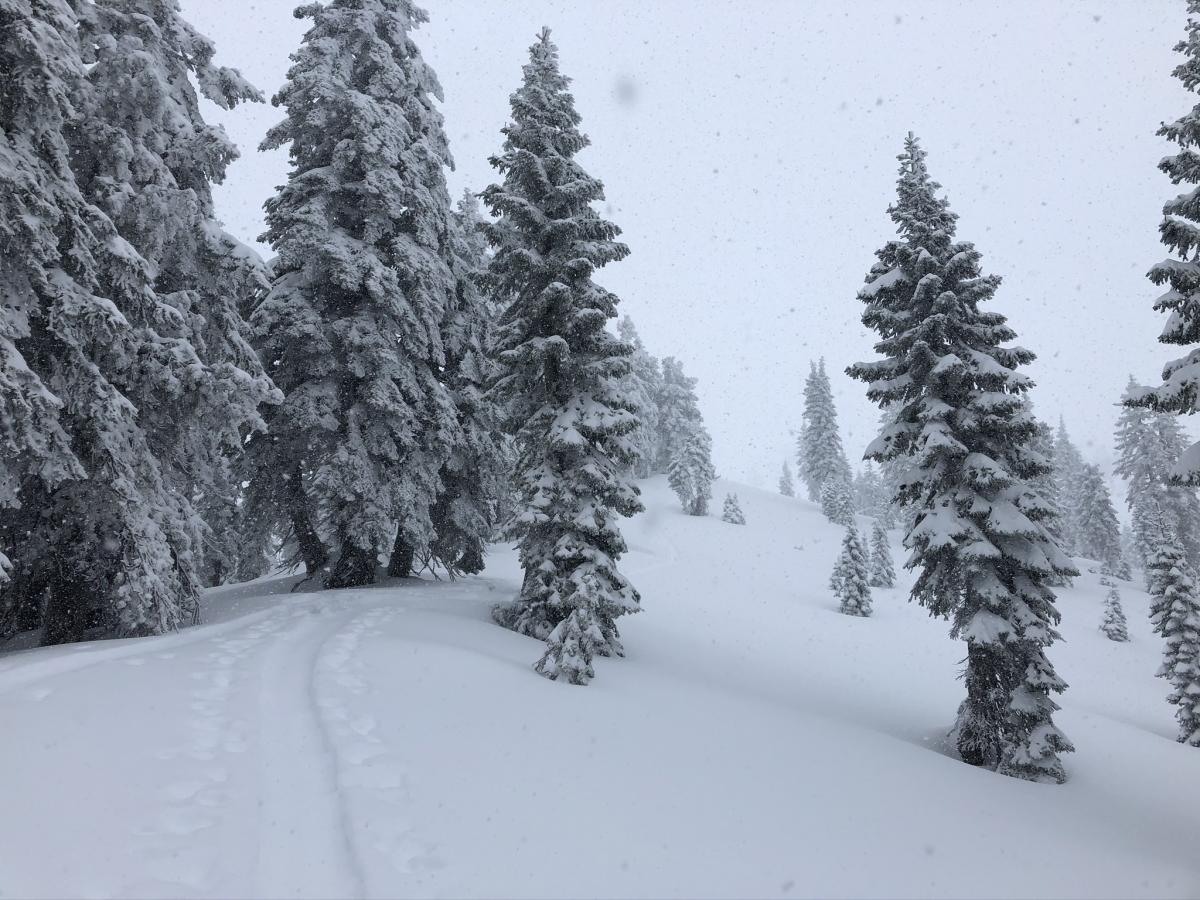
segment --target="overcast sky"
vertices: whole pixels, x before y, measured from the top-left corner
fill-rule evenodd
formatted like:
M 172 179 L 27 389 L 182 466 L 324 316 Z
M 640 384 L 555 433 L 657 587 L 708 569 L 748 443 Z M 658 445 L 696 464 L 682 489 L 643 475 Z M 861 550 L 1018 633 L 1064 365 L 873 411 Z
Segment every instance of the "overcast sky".
M 809 360 L 824 354 L 832 374 L 846 447 L 855 466 L 878 418 L 859 385 L 840 373 L 848 363 L 874 356 L 855 296 L 879 246 L 894 234 L 888 217 L 903 136 L 911 128 L 924 140 L 930 167 L 959 215 L 959 237 L 977 244 L 986 270 L 1004 277 L 992 307 L 1008 316 L 1022 343 L 1040 356 L 1031 368 L 1039 414 L 1055 422 L 1061 413 L 1088 459 L 1110 466 L 1115 406 L 1129 374 L 1152 381 L 1173 351 L 1155 342 L 1163 321 L 1150 307 L 1158 292 L 1143 273 L 1165 254 L 1156 234 L 1163 201 L 1178 192 L 1155 165 L 1171 148 L 1154 133 L 1196 102 L 1170 75 L 1186 18 L 1184 0 L 1005 0 L 857 0 L 853 4 L 817 0 L 429 0 L 430 21 L 415 37 L 446 89 L 443 110 L 457 168 L 449 177 L 452 194 L 486 186 L 528 46 L 541 25 L 550 25 L 592 144 L 580 161 L 607 186 L 608 215 L 622 228 L 632 256 L 601 271 L 598 280 L 619 295 L 653 354 L 678 356 L 695 377 L 721 475 L 772 486 L 784 456 L 791 457 Z M 289 0 L 181 0 L 190 20 L 217 43 L 219 61 L 238 67 L 268 95 L 279 87 L 306 22 L 293 19 Z M 244 150 L 217 196 L 218 212 L 232 232 L 252 243 L 262 229 L 261 204 L 287 175 L 286 153 L 255 150 L 280 111 L 267 105 L 214 114 Z

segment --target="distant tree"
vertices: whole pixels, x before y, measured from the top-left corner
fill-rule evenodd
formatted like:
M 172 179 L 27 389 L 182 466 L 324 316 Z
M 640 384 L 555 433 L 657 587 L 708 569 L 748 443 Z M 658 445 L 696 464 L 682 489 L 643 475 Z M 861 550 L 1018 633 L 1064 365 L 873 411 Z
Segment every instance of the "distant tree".
M 1112 586 L 1106 595 L 1103 620 L 1100 627 L 1108 639 L 1117 642 L 1127 642 L 1129 639 L 1127 631 L 1127 622 L 1121 605 L 1119 592 L 1116 587 Z
M 1079 554 L 1080 487 L 1084 464 L 1082 455 L 1071 440 L 1064 421 L 1061 417 L 1055 436 L 1052 475 L 1055 482 L 1055 491 L 1058 501 L 1059 515 L 1056 519 L 1057 538 L 1065 552 L 1071 555 Z
M 819 500 L 822 485 L 833 478 L 844 478 L 848 484 L 851 480 L 851 472 L 841 441 L 830 380 L 822 357 L 818 365 L 812 366 L 804 388 L 804 410 L 798 451 L 800 476 L 807 488 L 810 500 Z
M 869 582 L 872 587 L 892 588 L 895 584 L 895 572 L 887 530 L 883 526 L 880 520 L 876 519 L 873 526 L 870 548 L 870 573 Z
M 1193 746 L 1200 746 L 1200 602 L 1197 598 L 1196 584 L 1183 552 L 1168 531 L 1162 537 L 1151 558 L 1150 565 L 1155 573 L 1151 601 L 1151 620 L 1155 632 L 1163 637 L 1165 642 L 1163 662 L 1157 674 L 1168 681 L 1173 689 L 1167 700 L 1177 707 L 1176 717 L 1179 724 L 1178 741 Z
M 639 426 L 630 436 L 635 448 L 634 473 L 639 478 L 646 478 L 653 474 L 659 457 L 660 417 L 658 404 L 664 390 L 663 378 L 658 360 L 647 351 L 630 316 L 624 316 L 618 324 L 618 334 L 622 341 L 632 347 L 630 358 L 630 371 L 624 380 L 626 397 L 638 407 Z
M 1077 551 L 1080 555 L 1103 563 L 1109 574 L 1119 574 L 1123 567 L 1120 543 L 1120 528 L 1107 485 L 1098 467 L 1085 463 L 1079 478 L 1078 484 L 1077 523 Z
M 703 430 L 703 420 L 695 391 L 697 380 L 684 374 L 682 363 L 674 357 L 665 357 L 661 364 L 661 380 L 657 397 L 658 429 L 657 441 L 658 463 L 655 470 L 661 473 L 668 473 L 673 460 L 679 456 L 681 449 L 697 429 Z
M 1126 481 L 1126 500 L 1134 527 L 1134 547 L 1142 568 L 1163 524 L 1170 528 L 1194 569 L 1200 562 L 1200 502 L 1193 487 L 1172 483 L 1171 473 L 1185 452 L 1188 442 L 1177 417 L 1144 407 L 1123 405 L 1116 432 L 1117 463 L 1114 470 Z M 1143 389 L 1131 378 L 1122 399 L 1127 399 Z M 1149 523 L 1151 505 L 1162 515 L 1163 523 Z
M 853 523 L 855 513 L 851 486 L 848 480 L 842 475 L 833 475 L 822 485 L 820 500 L 823 513 L 829 521 L 847 527 Z
M 722 521 L 730 524 L 741 525 L 745 525 L 746 521 L 743 513 L 740 507 L 737 495 L 733 493 L 726 494 L 723 506 Z
M 865 548 L 855 527 L 851 525 L 847 529 L 844 537 L 841 551 L 837 559 L 830 583 L 835 596 L 839 599 L 841 612 L 847 615 L 865 617 L 871 615 L 872 610 L 867 557 Z
M 711 459 L 711 440 L 702 425 L 695 427 L 687 434 L 679 445 L 669 467 L 668 483 L 679 498 L 685 512 L 693 516 L 706 516 L 712 494 L 711 485 L 716 476 Z
M 854 507 L 857 513 L 874 517 L 881 515 L 884 506 L 888 505 L 888 499 L 885 495 L 885 487 L 879 471 L 871 461 L 867 461 L 859 471 L 854 475 L 851 487 Z
M 781 495 L 788 497 L 795 497 L 795 487 L 790 467 L 785 459 L 782 468 L 778 488 Z
M 902 480 L 899 500 L 916 505 L 916 521 L 906 537 L 911 567 L 919 569 L 912 596 L 934 614 L 952 618 L 952 635 L 967 640 L 966 699 L 961 706 L 954 734 L 962 760 L 1030 780 L 1062 782 L 1066 776 L 1059 756 L 1073 747 L 1053 723 L 1054 695 L 1066 689 L 1044 652 L 1058 637 L 1054 627 L 1059 619 L 1049 581 L 1074 573 L 1044 523 L 1052 512 L 1029 484 L 1048 468 L 1044 459 L 1030 448 L 1038 428 L 1023 399 L 1032 382 L 1016 370 L 1034 358 L 1027 350 L 1007 345 L 1015 336 L 1002 315 L 983 308 L 999 286 L 999 278 L 982 274 L 979 254 L 971 243 L 955 241 L 956 219 L 927 170 L 925 152 L 911 133 L 902 152 L 897 201 L 889 211 L 900 235 L 881 249 L 859 296 L 866 306 L 862 321 L 881 336 L 875 350 L 884 358 L 850 367 L 849 374 L 868 383 L 868 398 L 896 413 L 865 455 L 880 462 L 907 455 L 910 469 Z
M 640 610 L 640 596 L 616 566 L 626 547 L 617 521 L 643 509 L 630 470 L 636 449 L 629 436 L 639 428 L 634 406 L 622 393 L 622 383 L 629 373 L 631 348 L 606 330 L 606 322 L 615 316 L 618 298 L 592 281 L 596 269 L 629 255 L 627 246 L 617 241 L 620 229 L 597 214 L 594 204 L 604 199 L 602 184 L 584 171 L 575 157 L 588 144 L 548 29 L 543 29 L 531 49 L 522 84 L 511 96 L 511 116 L 502 150 L 490 160 L 504 180 L 485 189 L 481 196 L 497 220 L 486 228 L 494 251 L 484 286 L 496 297 L 509 299 L 496 331 L 495 352 L 499 373 L 489 396 L 502 409 L 504 428 L 516 437 L 518 510 L 509 532 L 518 545 L 525 576 L 518 599 L 493 611 L 500 625 L 547 641 L 547 649 L 534 668 L 546 677 L 585 685 L 593 676 L 593 656 L 623 655 L 616 619 Z

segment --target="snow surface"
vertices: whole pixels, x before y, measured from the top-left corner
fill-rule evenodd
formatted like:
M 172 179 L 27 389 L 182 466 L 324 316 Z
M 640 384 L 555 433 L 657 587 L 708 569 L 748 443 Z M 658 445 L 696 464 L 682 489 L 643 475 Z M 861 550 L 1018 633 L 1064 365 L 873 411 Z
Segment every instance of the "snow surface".
M 740 494 L 747 527 L 683 515 L 662 478 L 642 483 L 648 511 L 625 526 L 631 550 L 622 567 L 642 592 L 644 612 L 621 621 L 627 659 L 596 661 L 597 677 L 587 688 L 549 682 L 532 672 L 541 644 L 491 624 L 488 607 L 515 594 L 519 573 L 512 550 L 497 548 L 485 577 L 307 594 L 286 593 L 295 579 L 277 578 L 208 592 L 205 624 L 172 636 L 16 652 L 0 658 L 0 703 L 9 738 L 0 746 L 0 895 L 33 897 L 602 896 L 1008 896 L 1183 897 L 1200 895 L 1200 752 L 1178 744 L 1165 682 L 1154 678 L 1161 649 L 1147 622 L 1147 596 L 1134 585 L 1120 584 L 1132 642 L 1115 644 L 1100 633 L 1105 589 L 1089 571 L 1060 596 L 1065 641 L 1050 656 L 1070 686 L 1057 720 L 1079 750 L 1066 758 L 1070 781 L 1060 788 L 1017 781 L 966 766 L 948 755 L 944 734 L 963 692 L 956 678 L 963 648 L 906 596 L 911 573 L 901 572 L 897 589 L 875 589 L 872 618 L 840 616 L 826 584 L 843 535 L 812 504 L 721 481 L 714 488 Z

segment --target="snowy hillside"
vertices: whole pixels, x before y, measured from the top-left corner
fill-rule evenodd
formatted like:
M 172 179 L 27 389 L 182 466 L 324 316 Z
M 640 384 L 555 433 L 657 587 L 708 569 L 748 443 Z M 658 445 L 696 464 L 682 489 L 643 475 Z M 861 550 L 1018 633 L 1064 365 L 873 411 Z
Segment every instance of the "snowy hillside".
M 391 583 L 368 589 L 289 595 L 290 578 L 210 591 L 206 598 L 208 624 L 172 636 L 19 652 L 0 659 L 0 698 L 8 735 L 1 752 L 6 814 L 0 821 L 0 894 L 7 896 L 1075 896 L 1195 896 L 1200 890 L 1200 758 L 1178 742 L 1164 683 L 1153 677 L 1161 647 L 1146 623 L 1146 594 L 1122 584 L 1132 642 L 1115 645 L 1099 632 L 1103 592 L 1092 573 L 1060 595 L 1065 642 L 1054 649 L 1059 670 L 1070 684 L 1058 721 L 1076 745 L 1066 786 L 1036 785 L 968 766 L 946 755 L 942 741 L 963 689 L 955 679 L 962 649 L 900 589 L 875 592 L 875 616 L 865 620 L 839 615 L 826 585 L 841 534 L 811 504 L 719 482 L 716 494 L 737 490 L 748 525 L 685 517 L 661 478 L 642 483 L 648 510 L 625 527 L 632 548 L 624 568 L 642 592 L 645 612 L 622 623 L 628 658 L 597 661 L 597 679 L 586 689 L 549 681 L 530 670 L 542 645 L 490 623 L 489 606 L 514 594 L 520 572 L 510 551 L 494 550 L 486 576 L 449 583 Z

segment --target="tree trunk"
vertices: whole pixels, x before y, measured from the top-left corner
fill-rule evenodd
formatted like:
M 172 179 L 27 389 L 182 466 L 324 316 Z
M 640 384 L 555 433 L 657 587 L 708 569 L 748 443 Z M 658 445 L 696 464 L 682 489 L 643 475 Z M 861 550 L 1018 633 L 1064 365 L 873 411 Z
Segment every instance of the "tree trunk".
M 288 484 L 289 498 L 289 513 L 301 556 L 308 575 L 312 576 L 327 566 L 329 557 L 328 552 L 316 532 L 309 515 L 306 496 L 304 492 L 300 470 L 298 466 L 292 474 Z
M 358 547 L 343 536 L 341 552 L 332 567 L 326 580 L 326 588 L 337 588 L 358 587 L 374 583 L 376 579 L 376 555 L 374 551 Z
M 976 766 L 996 767 L 1000 760 L 1001 727 L 1007 700 L 1000 674 L 1001 670 L 995 646 L 968 642 L 967 670 L 964 678 L 967 688 L 967 696 L 959 710 L 957 730 L 957 748 L 963 761 Z
M 402 529 L 398 529 L 387 571 L 389 577 L 403 578 L 411 576 L 415 557 L 415 549 L 407 540 Z

